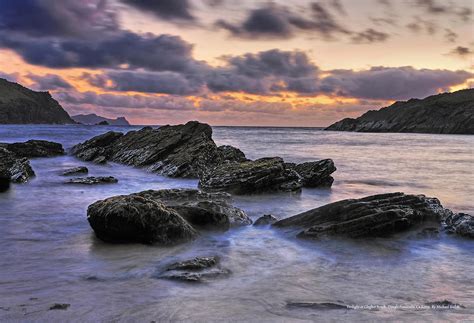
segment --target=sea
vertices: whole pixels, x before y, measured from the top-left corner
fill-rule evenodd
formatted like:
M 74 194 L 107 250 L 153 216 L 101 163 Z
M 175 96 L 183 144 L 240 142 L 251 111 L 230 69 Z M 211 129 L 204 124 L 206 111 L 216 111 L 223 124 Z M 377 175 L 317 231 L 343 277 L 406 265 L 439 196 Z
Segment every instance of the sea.
M 171 247 L 136 244 L 108 244 L 96 238 L 86 219 L 87 206 L 99 199 L 151 189 L 178 188 L 197 188 L 197 180 L 168 178 L 137 168 L 112 163 L 97 165 L 66 156 L 30 159 L 37 176 L 25 184 L 13 184 L 9 191 L 0 194 L 0 322 L 274 322 L 450 321 L 474 320 L 474 241 L 446 234 L 421 238 L 413 232 L 391 237 L 353 240 L 334 238 L 315 241 L 300 240 L 293 235 L 274 228 L 249 226 L 218 233 L 204 233 L 195 241 Z M 444 206 L 456 212 L 474 213 L 474 136 L 422 134 L 329 132 L 314 128 L 240 127 L 213 127 L 213 137 L 218 145 L 232 145 L 239 148 L 251 159 L 278 155 L 290 163 L 332 158 L 337 166 L 333 188 L 303 189 L 301 193 L 264 194 L 233 197 L 233 203 L 247 212 L 253 220 L 266 213 L 281 219 L 339 200 L 389 192 L 402 192 L 437 197 Z M 141 127 L 19 125 L 1 125 L 0 142 L 20 142 L 32 139 L 43 139 L 61 143 L 66 148 L 109 130 L 125 132 Z M 232 273 L 228 276 L 196 284 L 159 279 L 159 275 L 169 264 L 200 256 L 219 256 L 221 265 Z M 116 184 L 91 186 L 65 185 L 61 171 L 81 165 L 88 166 L 90 176 L 115 176 L 120 181 Z M 347 305 L 347 309 L 334 309 L 330 306 L 288 306 L 292 303 L 326 303 Z M 425 304 L 444 300 L 463 306 L 431 307 Z M 55 304 L 70 304 L 67 309 L 49 310 Z

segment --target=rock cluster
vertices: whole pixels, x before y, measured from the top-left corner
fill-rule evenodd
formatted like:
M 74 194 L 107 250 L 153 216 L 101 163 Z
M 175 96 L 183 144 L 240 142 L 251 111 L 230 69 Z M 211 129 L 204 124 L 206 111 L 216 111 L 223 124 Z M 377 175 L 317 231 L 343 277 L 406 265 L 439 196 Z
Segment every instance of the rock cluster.
M 297 164 L 285 163 L 280 157 L 264 158 L 254 161 L 248 160 L 243 152 L 232 146 L 217 146 L 212 139 L 212 130 L 209 125 L 193 121 L 182 125 L 161 127 L 157 129 L 146 127 L 138 131 L 131 131 L 126 134 L 115 132 L 109 132 L 95 137 L 72 148 L 72 154 L 83 160 L 99 163 L 110 161 L 140 167 L 144 167 L 153 172 L 172 177 L 200 178 L 200 186 L 203 190 L 214 191 L 225 191 L 237 194 L 245 194 L 269 191 L 294 191 L 306 187 L 331 186 L 333 179 L 330 175 L 336 170 L 333 161 L 329 159 L 320 161 Z
M 40 140 L 31 140 L 21 143 L 0 143 L 0 181 L 2 182 L 3 190 L 8 189 L 8 182 L 23 183 L 27 182 L 30 178 L 36 176 L 29 162 L 28 158 L 39 157 L 50 157 L 65 154 L 61 144 Z
M 448 233 L 454 233 L 461 236 L 469 238 L 474 239 L 474 216 L 468 214 L 462 213 L 457 214 L 455 213 L 450 213 L 444 220 L 445 228 Z
M 403 193 L 391 193 L 371 196 L 360 199 L 352 199 L 335 202 L 294 216 L 274 223 L 274 227 L 292 227 L 300 231 L 298 236 L 304 238 L 318 238 L 333 235 L 339 235 L 352 238 L 384 236 L 403 231 L 427 223 L 438 223 L 452 212 L 444 208 L 436 198 L 429 198 L 423 195 L 407 195 Z
M 166 245 L 187 241 L 196 237 L 198 230 L 207 229 L 227 230 L 232 226 L 252 224 L 252 222 L 245 212 L 229 204 L 229 195 L 220 193 L 214 194 L 188 189 L 181 190 L 173 189 L 156 191 L 150 190 L 128 195 L 117 196 L 98 201 L 89 206 L 87 213 L 89 223 L 98 237 L 104 241 L 154 243 Z

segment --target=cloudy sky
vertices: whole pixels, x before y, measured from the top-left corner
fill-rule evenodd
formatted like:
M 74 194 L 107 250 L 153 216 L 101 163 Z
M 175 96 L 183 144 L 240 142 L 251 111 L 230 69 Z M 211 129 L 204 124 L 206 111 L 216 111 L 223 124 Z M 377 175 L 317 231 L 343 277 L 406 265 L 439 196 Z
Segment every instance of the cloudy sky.
M 281 1 L 177 0 L 0 0 L 0 76 L 38 90 L 50 91 L 70 114 L 93 112 L 107 117 L 124 116 L 134 124 L 155 124 L 180 123 L 193 119 L 216 125 L 324 126 L 345 117 L 354 117 L 366 111 L 388 105 L 397 100 L 420 98 L 437 93 L 471 87 L 474 82 L 474 31 L 473 2 L 469 0 L 287 0 Z

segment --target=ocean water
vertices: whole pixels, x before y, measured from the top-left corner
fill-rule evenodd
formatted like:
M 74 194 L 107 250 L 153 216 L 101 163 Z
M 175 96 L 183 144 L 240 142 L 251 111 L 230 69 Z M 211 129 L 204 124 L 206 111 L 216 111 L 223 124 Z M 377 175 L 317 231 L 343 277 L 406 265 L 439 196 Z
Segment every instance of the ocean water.
M 474 242 L 443 234 L 438 238 L 417 238 L 412 232 L 385 239 L 301 241 L 289 234 L 267 227 L 249 227 L 234 229 L 224 233 L 204 234 L 194 242 L 172 247 L 163 247 L 134 244 L 108 245 L 95 237 L 86 219 L 86 207 L 98 199 L 150 189 L 175 188 L 196 188 L 197 180 L 171 179 L 117 164 L 101 166 L 83 162 L 70 156 L 30 160 L 37 176 L 27 184 L 13 185 L 9 191 L 0 194 L 0 321 L 42 321 L 46 322 L 83 321 L 202 321 L 290 322 L 309 321 L 435 321 L 456 321 L 474 319 Z M 234 204 L 244 209 L 254 219 L 269 212 L 281 219 L 337 200 L 387 192 L 401 191 L 438 197 L 444 206 L 459 212 L 474 213 L 474 136 L 414 134 L 374 134 L 329 132 L 308 128 L 266 128 L 214 127 L 214 140 L 219 144 L 231 144 L 243 150 L 250 159 L 276 155 L 294 163 L 331 157 L 338 167 L 332 189 L 304 189 L 301 194 L 274 194 L 234 197 Z M 0 142 L 16 142 L 31 139 L 44 139 L 62 143 L 66 148 L 108 130 L 130 131 L 133 127 L 57 126 L 0 126 Z M 231 276 L 201 284 L 189 284 L 158 279 L 156 275 L 169 263 L 198 256 L 215 256 L 221 257 L 221 264 L 232 272 Z M 93 176 L 112 175 L 120 179 L 118 184 L 89 187 L 64 185 L 65 178 L 59 175 L 63 169 L 86 164 Z M 323 310 L 287 307 L 288 302 L 336 303 L 366 307 L 349 310 Z M 422 304 L 445 299 L 462 304 L 465 308 L 445 310 L 428 309 Z M 55 303 L 70 303 L 68 310 L 47 310 Z

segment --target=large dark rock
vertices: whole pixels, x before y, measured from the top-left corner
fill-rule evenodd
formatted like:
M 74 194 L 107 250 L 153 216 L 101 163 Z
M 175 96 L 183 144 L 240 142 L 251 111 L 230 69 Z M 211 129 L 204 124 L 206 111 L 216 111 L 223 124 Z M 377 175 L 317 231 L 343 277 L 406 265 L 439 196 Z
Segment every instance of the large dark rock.
M 245 212 L 229 204 L 230 195 L 220 193 L 206 193 L 190 189 L 167 189 L 165 190 L 149 190 L 125 196 L 118 196 L 95 202 L 88 208 L 88 220 L 99 238 L 108 241 L 135 241 L 147 243 L 156 242 L 163 244 L 182 241 L 196 236 L 196 229 L 209 229 L 228 230 L 231 226 L 246 225 L 253 223 Z
M 36 176 L 27 158 L 18 157 L 17 155 L 10 151 L 0 146 L 0 178 L 3 184 L 3 191 L 7 190 L 9 186 L 6 182 L 23 183 L 27 182 L 30 178 Z
M 450 233 L 454 233 L 461 236 L 469 238 L 474 239 L 474 217 L 471 215 L 463 213 L 455 214 L 457 213 L 451 213 L 444 219 L 444 223 L 446 227 L 446 230 Z
M 231 149 L 227 147 L 217 147 L 212 138 L 212 130 L 209 125 L 191 121 L 184 125 L 170 126 L 164 126 L 157 129 L 146 127 L 138 131 L 131 131 L 125 134 L 110 132 L 93 138 L 72 148 L 72 154 L 86 161 L 107 160 L 138 167 L 145 167 L 153 172 L 172 177 L 179 177 L 196 178 L 206 170 L 222 163 L 240 161 L 245 157 L 242 152 L 235 148 Z
M 193 227 L 175 211 L 166 207 L 163 203 L 135 195 L 129 195 L 127 196 L 117 196 L 95 202 L 88 207 L 87 214 L 87 218 L 97 237 L 105 241 L 118 242 L 128 242 L 155 243 L 166 245 L 192 240 L 197 234 Z
M 135 194 L 137 195 L 162 202 L 168 207 L 173 209 L 194 226 L 201 228 L 228 230 L 231 227 L 249 225 L 253 222 L 244 211 L 231 205 L 231 196 L 225 193 L 208 193 L 192 189 L 166 189 L 162 190 L 148 190 Z
M 398 102 L 388 107 L 375 111 L 369 111 L 357 119 L 346 118 L 330 126 L 325 130 L 344 131 L 371 132 L 402 132 L 450 134 L 474 134 L 474 89 L 468 89 L 451 93 L 447 93 L 431 96 L 422 100 L 412 99 L 406 102 Z
M 257 219 L 254 223 L 254 226 L 260 226 L 269 225 L 274 223 L 278 221 L 278 219 L 274 216 L 270 214 L 265 214 Z
M 33 158 L 38 157 L 50 157 L 62 155 L 64 154 L 64 150 L 61 144 L 53 142 L 42 140 L 28 140 L 30 141 L 19 143 L 0 143 L 0 146 L 7 149 L 12 152 L 19 157 Z
M 288 169 L 282 159 L 278 157 L 272 158 L 264 158 L 253 161 L 248 161 L 237 163 L 230 163 L 222 164 L 204 174 L 200 177 L 199 187 L 208 191 L 224 191 L 236 194 L 247 194 L 272 191 L 297 191 L 301 189 L 302 185 L 301 178 L 294 170 Z
M 444 208 L 436 198 L 429 198 L 422 195 L 407 195 L 403 193 L 391 193 L 371 196 L 360 199 L 352 199 L 339 201 L 275 222 L 274 227 L 290 227 L 300 230 L 299 237 L 308 238 L 318 238 L 330 235 L 339 235 L 353 238 L 366 237 L 384 236 L 403 231 L 425 223 L 438 223 L 452 212 Z
M 288 168 L 296 171 L 300 175 L 303 187 L 330 187 L 334 181 L 334 178 L 330 175 L 337 170 L 332 159 L 328 159 L 323 160 L 298 164 L 287 163 L 286 166 Z
M 16 83 L 10 82 L 4 79 L 0 78 L 0 124 L 73 124 L 75 123 L 57 101 L 53 99 L 49 92 L 35 92 Z

